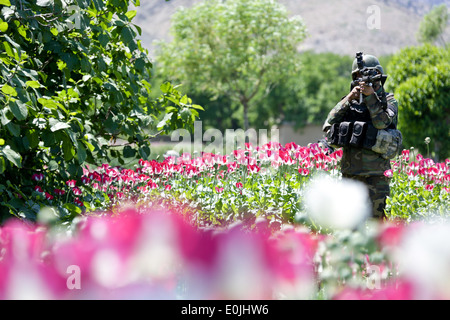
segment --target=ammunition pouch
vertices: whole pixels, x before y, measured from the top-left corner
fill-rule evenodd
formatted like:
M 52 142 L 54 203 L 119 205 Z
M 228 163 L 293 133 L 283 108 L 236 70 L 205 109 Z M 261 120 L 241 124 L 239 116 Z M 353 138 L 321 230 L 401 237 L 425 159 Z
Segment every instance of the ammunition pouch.
M 400 151 L 402 147 L 402 135 L 400 131 L 396 129 L 388 129 L 384 130 L 379 130 L 376 137 L 376 141 L 372 148 L 373 151 L 381 154 L 382 157 L 386 159 L 391 159 L 395 157 Z
M 376 129 L 371 123 L 360 121 L 353 122 L 345 122 L 337 123 L 332 125 L 328 134 L 328 140 L 330 145 L 334 147 L 343 147 L 350 146 L 376 151 L 372 149 L 376 143 L 379 130 Z
M 339 126 L 338 141 L 338 145 L 343 146 L 345 146 L 349 145 L 350 140 L 351 140 L 353 128 L 353 123 L 351 122 L 341 122 Z
M 356 121 L 353 126 L 353 130 L 351 138 L 349 144 L 354 147 L 362 147 L 367 129 L 368 125 L 367 122 Z
M 339 139 L 339 123 L 334 123 L 331 127 L 328 134 L 328 138 L 327 136 L 330 145 L 335 147 L 339 147 L 338 143 Z

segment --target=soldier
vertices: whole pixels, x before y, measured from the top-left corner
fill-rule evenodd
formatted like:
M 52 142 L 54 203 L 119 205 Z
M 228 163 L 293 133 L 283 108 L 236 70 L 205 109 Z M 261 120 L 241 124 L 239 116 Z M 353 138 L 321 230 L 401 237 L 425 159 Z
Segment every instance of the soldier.
M 383 85 L 386 78 L 378 59 L 371 55 L 365 55 L 358 53 L 352 67 L 352 76 L 353 80 L 350 93 L 341 100 L 330 112 L 323 126 L 323 130 L 326 134 L 327 139 L 332 147 L 343 147 L 343 156 L 341 160 L 341 170 L 343 178 L 355 179 L 362 182 L 368 187 L 373 209 L 372 216 L 379 219 L 386 219 L 385 211 L 386 199 L 390 194 L 389 181 L 384 172 L 390 168 L 390 160 L 392 153 L 386 157 L 386 148 L 380 151 L 381 132 L 390 139 L 397 141 L 387 133 L 391 129 L 396 129 L 397 124 L 398 104 L 393 95 L 384 91 Z

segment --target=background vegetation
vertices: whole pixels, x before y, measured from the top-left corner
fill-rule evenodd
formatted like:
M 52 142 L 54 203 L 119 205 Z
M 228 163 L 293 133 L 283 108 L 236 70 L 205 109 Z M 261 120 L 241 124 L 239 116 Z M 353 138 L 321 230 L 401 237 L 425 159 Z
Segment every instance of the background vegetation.
M 173 41 L 163 44 L 156 60 L 153 64 L 138 38 L 142 28 L 132 23 L 137 11 L 128 9 L 130 5 L 139 6 L 139 0 L 126 1 L 112 0 L 41 0 L 34 2 L 14 0 L 0 0 L 0 217 L 14 216 L 31 219 L 71 180 L 81 178 L 86 165 L 95 166 L 106 163 L 131 167 L 140 159 L 157 158 L 150 145 L 152 138 L 179 128 L 190 129 L 195 119 L 202 119 L 204 129 L 211 127 L 221 130 L 253 127 L 257 129 L 288 122 L 297 127 L 312 123 L 322 124 L 329 110 L 349 91 L 352 56 L 297 50 L 307 34 L 307 27 L 300 17 L 289 18 L 284 7 L 277 2 L 267 0 L 214 2 L 202 3 L 174 14 Z M 379 57 L 389 76 L 387 86 L 399 101 L 399 127 L 403 132 L 405 148 L 416 147 L 422 153 L 441 161 L 449 156 L 449 50 L 441 33 L 449 18 L 441 6 L 425 17 L 417 36 L 424 45 L 405 48 L 392 56 Z M 74 195 L 67 195 L 54 204 L 62 217 L 81 211 L 73 203 Z M 36 178 L 46 183 L 53 194 L 42 194 L 36 190 Z M 158 146 L 162 154 L 168 147 Z

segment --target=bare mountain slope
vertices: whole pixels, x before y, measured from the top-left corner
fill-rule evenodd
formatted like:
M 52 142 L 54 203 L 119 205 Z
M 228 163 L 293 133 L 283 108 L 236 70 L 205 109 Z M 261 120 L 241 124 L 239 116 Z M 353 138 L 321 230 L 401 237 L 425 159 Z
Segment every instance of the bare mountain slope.
M 309 37 L 300 45 L 299 50 L 306 50 L 311 49 L 317 52 L 332 52 L 345 55 L 353 55 L 358 50 L 377 55 L 391 54 L 397 52 L 400 48 L 417 44 L 416 35 L 423 16 L 434 5 L 445 3 L 450 7 L 450 0 L 420 0 L 416 1 L 404 0 L 328 0 L 314 1 L 292 0 L 278 0 L 285 5 L 291 15 L 300 15 L 304 20 L 309 32 Z M 153 40 L 170 40 L 169 30 L 171 16 L 180 6 L 189 7 L 199 2 L 209 0 L 172 0 L 168 2 L 161 0 L 141 0 L 141 4 L 134 22 L 142 28 L 143 32 L 141 39 L 143 43 L 150 51 L 150 56 L 155 57 Z M 446 38 L 448 39 L 450 32 L 447 32 Z

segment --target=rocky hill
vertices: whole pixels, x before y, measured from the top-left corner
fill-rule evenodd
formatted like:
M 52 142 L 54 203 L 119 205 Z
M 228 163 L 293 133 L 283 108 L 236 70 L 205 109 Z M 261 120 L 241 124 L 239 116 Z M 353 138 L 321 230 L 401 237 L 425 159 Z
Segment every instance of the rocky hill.
M 285 5 L 291 15 L 300 15 L 306 23 L 309 36 L 300 46 L 299 50 L 313 50 L 317 52 L 332 52 L 345 55 L 353 55 L 357 51 L 362 51 L 376 55 L 383 55 L 395 53 L 403 47 L 417 44 L 416 35 L 420 22 L 425 14 L 435 5 L 444 3 L 450 8 L 450 0 L 358 0 L 328 0 L 314 1 L 292 0 L 278 0 Z M 172 0 L 168 2 L 161 0 L 141 0 L 141 5 L 137 9 L 137 15 L 134 22 L 142 28 L 143 32 L 141 38 L 144 45 L 149 49 L 151 58 L 154 54 L 154 40 L 170 40 L 169 30 L 171 16 L 180 6 L 189 7 L 199 2 L 209 0 Z M 447 28 L 446 39 L 450 39 L 450 28 Z

